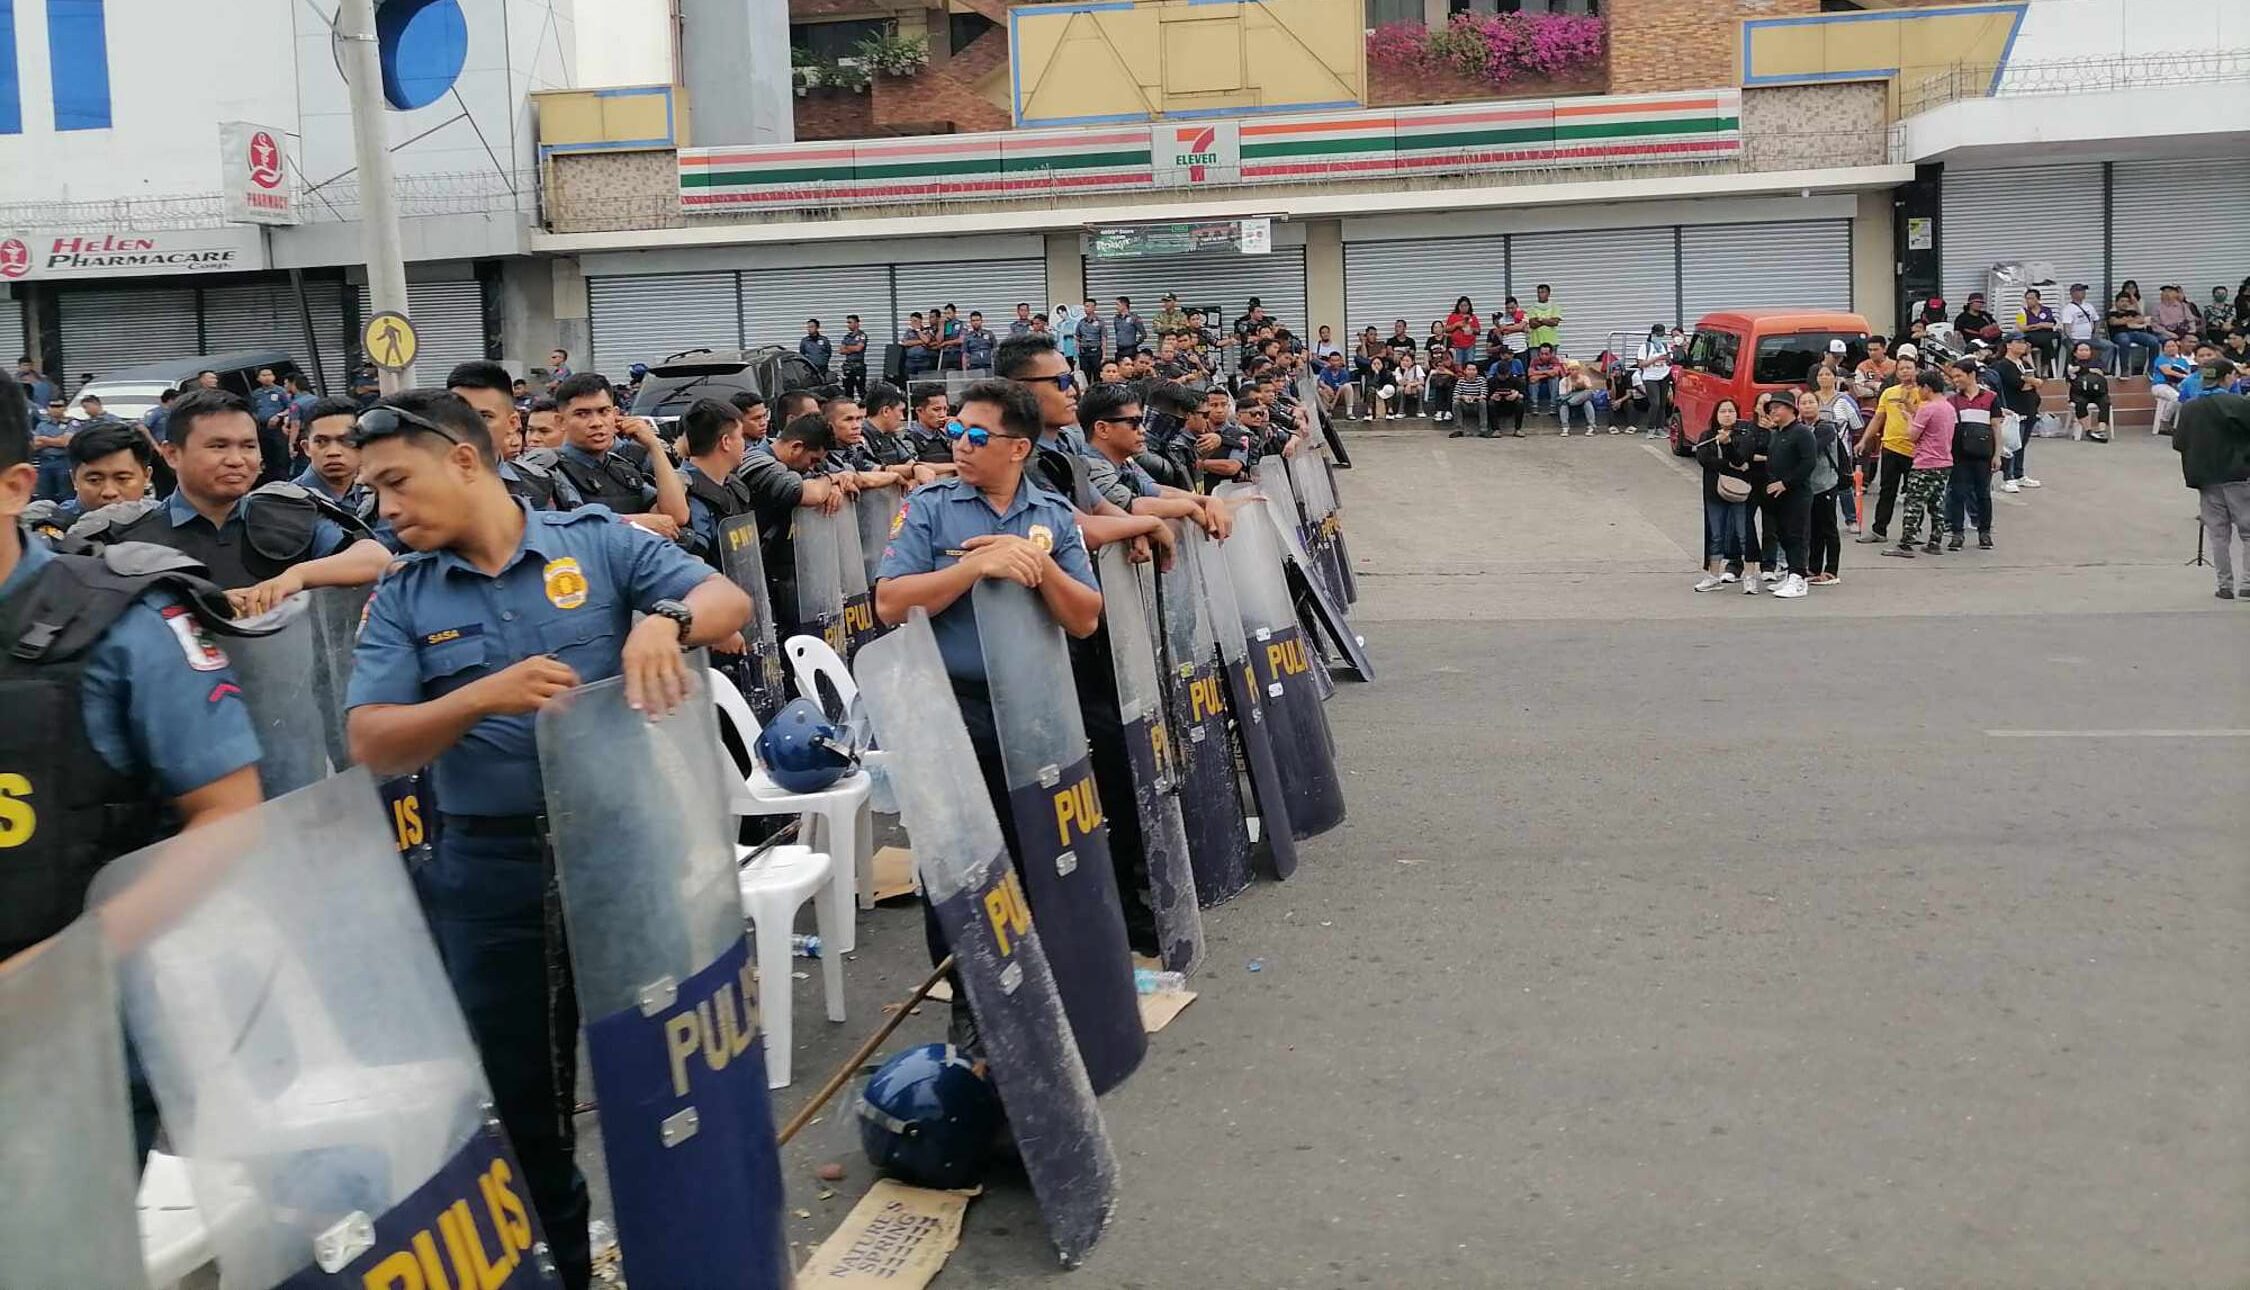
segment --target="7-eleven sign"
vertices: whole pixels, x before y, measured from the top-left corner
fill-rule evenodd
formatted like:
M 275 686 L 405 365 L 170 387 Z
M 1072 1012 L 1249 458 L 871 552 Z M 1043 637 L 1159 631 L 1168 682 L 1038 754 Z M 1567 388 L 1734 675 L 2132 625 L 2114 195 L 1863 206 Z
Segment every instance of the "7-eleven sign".
M 1179 186 L 1231 182 L 1236 179 L 1240 162 L 1238 124 L 1229 121 L 1200 124 L 1158 126 L 1158 138 L 1164 145 L 1157 158 L 1156 179 L 1160 185 Z

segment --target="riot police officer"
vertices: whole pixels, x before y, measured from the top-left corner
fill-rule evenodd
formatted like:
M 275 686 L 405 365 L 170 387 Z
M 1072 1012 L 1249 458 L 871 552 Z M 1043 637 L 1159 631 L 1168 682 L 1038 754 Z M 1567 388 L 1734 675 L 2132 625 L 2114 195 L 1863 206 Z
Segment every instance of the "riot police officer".
M 148 493 L 154 449 L 140 429 L 115 422 L 83 428 L 73 435 L 68 448 L 73 496 L 59 501 L 34 501 L 23 513 L 23 522 L 35 533 L 51 542 L 60 541 L 68 529 L 89 514 L 113 504 L 141 501 Z
M 634 707 L 660 714 L 681 703 L 688 680 L 680 650 L 730 637 L 751 617 L 749 597 L 674 545 L 589 506 L 573 512 L 535 512 L 507 494 L 482 420 L 457 394 L 410 390 L 363 412 L 358 429 L 364 475 L 378 493 L 380 514 L 412 551 L 378 585 L 355 651 L 347 704 L 352 757 L 381 775 L 431 765 L 444 810 L 433 863 L 415 876 L 435 938 L 483 1058 L 503 1123 L 524 1167 L 530 1192 L 568 1286 L 585 1286 L 589 1278 L 586 1189 L 572 1159 L 576 1013 L 563 946 L 551 935 L 552 883 L 543 832 L 543 793 L 532 718 L 551 699 L 576 685 L 621 674 Z
M 292 481 L 297 486 L 320 495 L 364 523 L 372 517 L 373 492 L 358 480 L 358 454 L 350 439 L 359 408 L 347 400 L 331 397 L 315 401 L 302 418 L 301 449 L 309 461 L 307 469 Z
M 783 637 L 797 626 L 794 532 L 799 509 L 812 508 L 834 513 L 848 498 L 841 480 L 823 470 L 833 442 L 827 423 L 818 413 L 807 413 L 786 424 L 768 454 L 746 454 L 737 473 L 759 518 L 758 535 L 770 600 Z
M 923 386 L 913 396 L 914 418 L 905 431 L 906 441 L 915 458 L 938 476 L 954 474 L 951 440 L 946 436 L 951 414 L 950 400 L 943 386 Z
M 558 453 L 557 469 L 571 482 L 586 505 L 601 505 L 627 520 L 674 539 L 689 520 L 685 490 L 651 424 L 641 418 L 626 418 L 621 431 L 645 449 L 646 470 L 616 449 L 621 432 L 618 413 L 607 379 L 597 373 L 579 373 L 557 383 L 552 394 L 561 414 L 567 444 Z
M 715 568 L 719 567 L 719 522 L 755 510 L 755 501 L 750 486 L 734 474 L 747 452 L 742 435 L 742 417 L 729 402 L 705 398 L 693 404 L 681 418 L 680 442 L 687 457 L 680 470 L 687 488 L 691 519 L 689 549 Z
M 239 614 L 261 613 L 298 591 L 314 587 L 363 585 L 374 581 L 390 563 L 391 555 L 355 518 L 305 489 L 282 482 L 252 489 L 262 465 L 257 429 L 243 400 L 221 389 L 197 388 L 177 397 L 167 418 L 163 453 L 178 479 L 173 495 L 136 517 L 121 516 L 86 537 L 105 542 L 150 542 L 180 550 L 207 568 L 211 580 L 229 591 Z
M 537 511 L 575 510 L 582 502 L 576 487 L 555 467 L 556 457 L 550 449 L 526 450 L 517 412 L 510 393 L 512 379 L 502 365 L 480 360 L 458 364 L 446 377 L 446 388 L 463 398 L 482 418 L 499 456 L 499 475 L 511 494 L 527 501 Z
M 762 395 L 753 390 L 738 390 L 729 396 L 728 401 L 740 416 L 742 433 L 746 453 L 770 454 L 773 446 L 770 435 L 772 410 Z
M 890 469 L 900 486 L 909 487 L 934 477 L 928 471 L 916 469 L 920 455 L 907 436 L 906 397 L 899 388 L 886 382 L 877 384 L 869 391 L 865 404 L 863 435 L 868 451 L 879 465 Z

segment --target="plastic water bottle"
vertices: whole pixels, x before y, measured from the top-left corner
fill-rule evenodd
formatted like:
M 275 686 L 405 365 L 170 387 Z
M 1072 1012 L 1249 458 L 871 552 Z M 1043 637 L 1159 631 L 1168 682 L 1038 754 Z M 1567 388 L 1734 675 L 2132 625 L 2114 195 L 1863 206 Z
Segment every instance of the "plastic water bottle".
M 1185 975 L 1175 971 L 1161 971 L 1139 967 L 1134 973 L 1137 992 L 1143 995 L 1184 991 L 1186 985 Z
M 817 959 L 822 956 L 822 941 L 818 935 L 794 934 L 790 937 L 793 956 Z

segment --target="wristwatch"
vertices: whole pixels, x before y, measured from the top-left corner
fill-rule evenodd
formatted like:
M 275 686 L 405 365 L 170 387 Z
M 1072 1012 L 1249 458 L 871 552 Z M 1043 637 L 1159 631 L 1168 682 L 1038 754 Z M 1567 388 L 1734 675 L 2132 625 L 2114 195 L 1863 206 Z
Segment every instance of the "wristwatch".
M 676 624 L 680 639 L 684 643 L 692 631 L 694 622 L 692 610 L 683 602 L 675 599 L 662 599 L 650 606 L 648 613 L 652 616 L 669 619 Z

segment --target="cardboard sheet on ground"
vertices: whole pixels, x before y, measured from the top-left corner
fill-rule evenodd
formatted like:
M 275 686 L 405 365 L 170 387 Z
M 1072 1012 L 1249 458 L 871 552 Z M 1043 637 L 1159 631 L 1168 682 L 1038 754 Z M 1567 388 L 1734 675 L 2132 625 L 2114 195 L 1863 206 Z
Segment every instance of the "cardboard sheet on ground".
M 914 895 L 917 885 L 912 854 L 906 847 L 886 846 L 876 850 L 872 857 L 872 897 L 877 902 Z
M 1154 1034 L 1163 1029 L 1197 998 L 1197 993 L 1189 990 L 1162 990 L 1138 996 L 1138 1005 L 1146 1033 Z
M 922 1189 L 887 1180 L 878 1181 L 850 1212 L 837 1230 L 815 1250 L 796 1278 L 800 1290 L 823 1286 L 835 1290 L 919 1290 L 935 1277 L 959 1243 L 969 1194 Z

